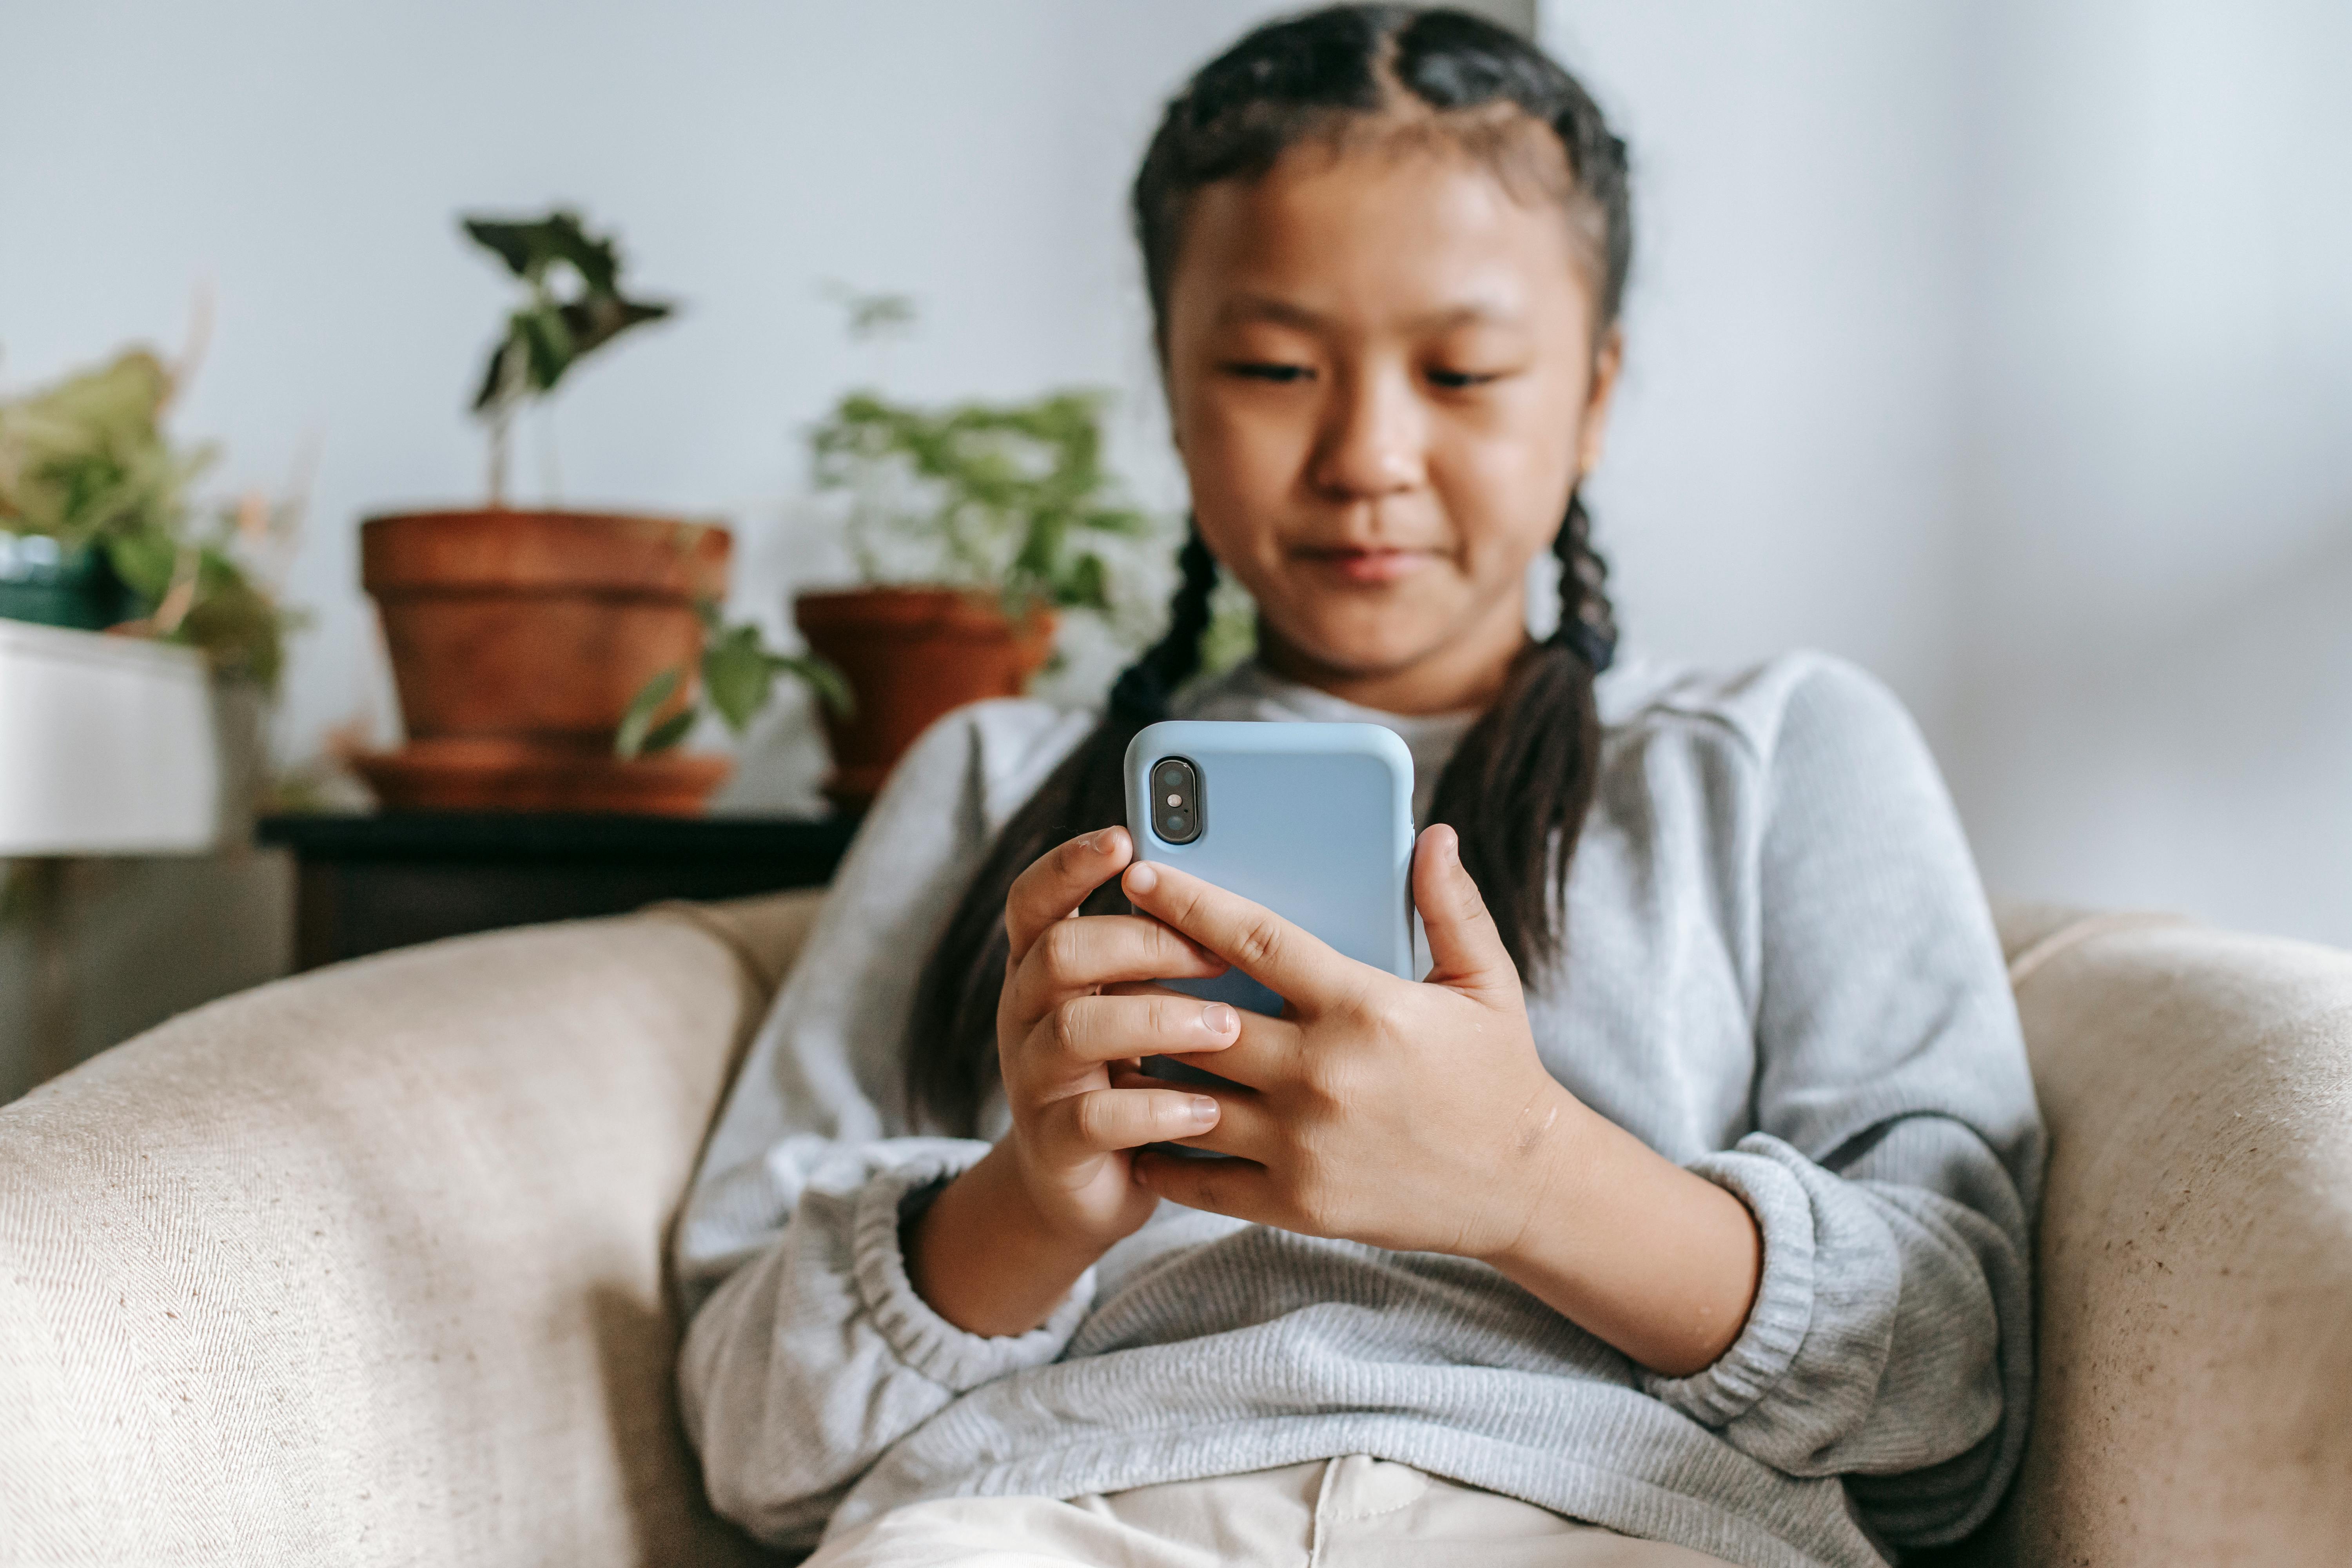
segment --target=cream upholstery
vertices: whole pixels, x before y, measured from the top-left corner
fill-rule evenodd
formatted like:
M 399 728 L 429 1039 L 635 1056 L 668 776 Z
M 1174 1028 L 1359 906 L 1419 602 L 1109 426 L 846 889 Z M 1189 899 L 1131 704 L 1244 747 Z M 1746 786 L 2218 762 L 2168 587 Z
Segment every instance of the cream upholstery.
M 2041 1564 L 2352 1564 L 2352 954 L 2297 942 L 2223 933 L 2181 922 L 2112 916 L 2070 921 L 2049 910 L 2011 909 L 2003 920 L 2020 1002 L 2053 1149 L 2038 1238 L 2040 1370 L 2035 1425 L 2020 1480 L 1979 1560 Z
M 456 940 L 289 980 L 190 1014 L 0 1110 L 0 1563 L 722 1563 L 760 1558 L 702 1508 L 673 1413 L 669 1368 L 677 1326 L 659 1278 L 665 1229 L 730 1068 L 814 907 L 805 895 Z M 2352 1563 L 2352 954 L 2199 929 L 2017 908 L 2003 918 L 2054 1146 L 2042 1239 L 2042 1401 L 2022 1480 L 1995 1529 L 1962 1560 L 2055 1563 Z
M 701 1564 L 757 1557 L 701 1506 L 671 1401 L 677 1321 L 660 1283 L 664 1233 L 731 1066 L 811 906 L 805 898 L 730 911 L 665 912 L 438 943 L 288 980 L 191 1013 L 0 1110 L 0 1564 Z

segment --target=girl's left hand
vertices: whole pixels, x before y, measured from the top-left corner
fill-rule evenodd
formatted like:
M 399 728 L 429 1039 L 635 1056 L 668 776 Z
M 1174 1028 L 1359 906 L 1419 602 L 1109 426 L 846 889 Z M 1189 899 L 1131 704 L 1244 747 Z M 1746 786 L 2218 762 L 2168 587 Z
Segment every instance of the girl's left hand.
M 1138 1157 L 1135 1179 L 1166 1199 L 1295 1232 L 1496 1261 L 1517 1250 L 1589 1123 L 1599 1121 L 1549 1074 L 1535 1048 L 1518 976 L 1477 889 L 1463 866 L 1454 829 L 1436 825 L 1421 835 L 1412 879 L 1434 966 L 1424 983 L 1413 983 L 1347 958 L 1273 912 L 1169 866 L 1139 862 L 1125 872 L 1123 888 L 1138 912 L 1156 917 L 1272 989 L 1289 1004 L 1279 1019 L 1244 1012 L 1239 1041 L 1210 1056 L 1186 1058 L 1242 1088 L 1202 1088 L 1221 1102 L 1214 1131 L 1182 1142 L 1238 1159 L 1204 1162 L 1156 1153 Z

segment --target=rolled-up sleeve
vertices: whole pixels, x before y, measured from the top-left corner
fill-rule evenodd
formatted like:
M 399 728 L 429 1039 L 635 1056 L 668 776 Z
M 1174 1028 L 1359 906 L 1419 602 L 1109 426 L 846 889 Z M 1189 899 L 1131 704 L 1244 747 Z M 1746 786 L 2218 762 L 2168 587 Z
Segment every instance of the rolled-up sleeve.
M 814 1173 L 781 1239 L 730 1278 L 694 1317 L 681 1356 L 682 1414 L 698 1446 L 714 1508 L 766 1542 L 790 1545 L 814 1542 L 843 1492 L 890 1446 L 970 1388 L 1059 1357 L 1093 1299 L 1090 1270 L 1042 1326 L 1019 1336 L 976 1336 L 942 1319 L 911 1287 L 900 1247 L 901 1226 L 947 1182 L 986 1152 L 985 1143 L 910 1139 L 833 1152 L 826 1168 Z
M 1822 660 L 1790 696 L 1767 753 L 1767 803 L 1754 870 L 1759 903 L 1757 1131 L 1691 1166 L 1742 1198 L 1764 1238 L 1758 1298 L 1741 1334 L 1716 1363 L 1687 1378 L 1650 1378 L 1650 1391 L 1756 1458 L 1792 1476 L 1840 1476 L 1872 1528 L 1897 1546 L 1932 1545 L 1961 1537 L 1991 1512 L 2022 1451 L 2032 1390 L 2031 1221 L 2044 1147 L 2023 1046 L 1995 932 L 1959 826 L 1925 744 L 1893 696 L 1850 667 Z

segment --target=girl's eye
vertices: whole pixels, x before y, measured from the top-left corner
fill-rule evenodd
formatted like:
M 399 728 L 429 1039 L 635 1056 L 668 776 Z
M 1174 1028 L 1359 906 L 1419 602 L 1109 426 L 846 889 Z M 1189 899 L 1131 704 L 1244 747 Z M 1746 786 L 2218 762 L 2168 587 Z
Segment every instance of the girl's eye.
M 1230 374 L 1246 378 L 1261 380 L 1277 384 L 1291 384 L 1307 379 L 1311 374 L 1310 369 L 1303 365 L 1276 362 L 1233 362 L 1223 367 Z
M 1432 369 L 1427 374 L 1429 380 L 1439 388 L 1446 390 L 1464 390 L 1488 384 L 1499 379 L 1496 373 L 1475 373 L 1438 369 Z

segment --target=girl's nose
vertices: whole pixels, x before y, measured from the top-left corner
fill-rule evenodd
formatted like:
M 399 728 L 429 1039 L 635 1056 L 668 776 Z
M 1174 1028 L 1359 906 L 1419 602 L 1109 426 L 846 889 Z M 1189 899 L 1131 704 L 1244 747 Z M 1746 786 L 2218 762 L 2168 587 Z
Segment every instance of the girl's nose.
M 1327 409 L 1310 477 L 1317 488 L 1336 500 L 1373 499 L 1415 489 L 1424 482 L 1426 426 L 1419 403 L 1404 375 L 1370 371 L 1341 377 Z

